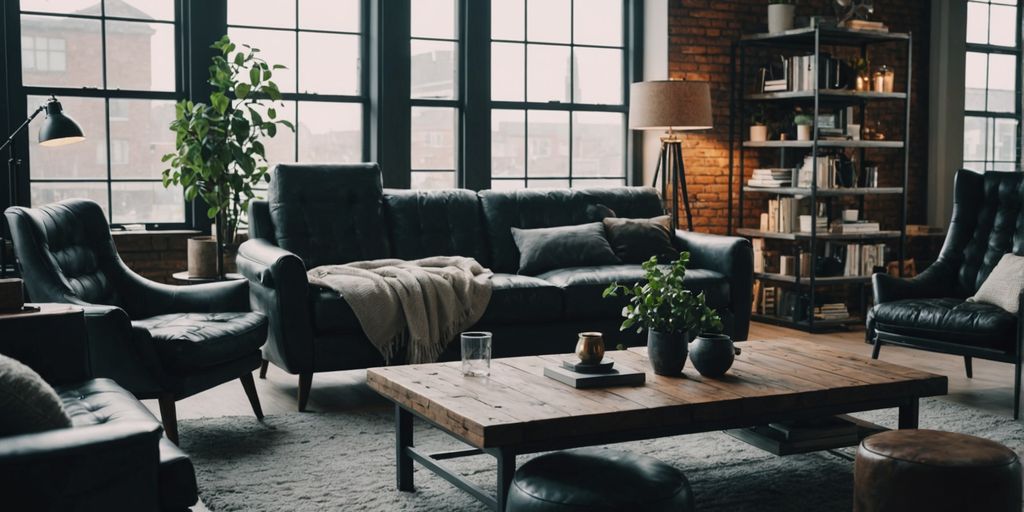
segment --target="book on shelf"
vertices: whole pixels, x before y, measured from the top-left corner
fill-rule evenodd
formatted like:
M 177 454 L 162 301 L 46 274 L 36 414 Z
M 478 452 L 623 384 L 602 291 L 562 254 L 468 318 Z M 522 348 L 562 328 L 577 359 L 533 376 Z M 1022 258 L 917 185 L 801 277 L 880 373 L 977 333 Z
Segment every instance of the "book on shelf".
M 763 169 L 754 169 L 752 176 L 748 181 L 748 186 L 755 187 L 777 188 L 790 185 L 792 181 L 793 169 L 765 168 Z
M 880 232 L 880 223 L 872 221 L 863 220 L 861 221 L 848 222 L 836 221 L 831 227 L 831 232 L 837 234 L 868 234 Z
M 885 267 L 885 243 L 878 243 L 876 244 L 846 244 L 845 251 L 844 276 L 850 277 L 865 276 L 869 276 L 873 274 L 877 268 Z
M 783 197 L 785 198 L 772 199 L 768 201 L 767 224 L 765 231 L 779 233 L 791 233 L 799 231 L 800 199 L 795 197 Z
M 815 319 L 826 320 L 845 320 L 850 318 L 849 312 L 845 303 L 827 303 L 815 308 L 814 313 Z
M 751 240 L 753 249 L 753 272 L 765 272 L 764 257 L 764 238 L 754 238 Z
M 889 27 L 880 21 L 872 21 L 856 19 L 846 20 L 844 25 L 846 29 L 855 30 L 873 31 L 882 32 L 889 32 Z

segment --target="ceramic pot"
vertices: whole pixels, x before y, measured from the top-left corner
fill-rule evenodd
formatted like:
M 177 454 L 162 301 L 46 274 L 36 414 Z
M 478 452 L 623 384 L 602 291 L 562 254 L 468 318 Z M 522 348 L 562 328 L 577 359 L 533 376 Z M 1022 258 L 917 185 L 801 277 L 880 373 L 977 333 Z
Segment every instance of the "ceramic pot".
M 767 126 L 763 125 L 753 125 L 749 127 L 750 135 L 749 140 L 753 142 L 759 142 L 767 140 L 768 132 Z
M 768 33 L 779 33 L 793 28 L 794 24 L 795 8 L 795 4 L 770 4 L 768 7 Z
M 578 334 L 578 341 L 575 352 L 582 364 L 597 364 L 602 361 L 605 351 L 602 333 L 598 332 L 582 332 Z
M 695 369 L 702 375 L 708 377 L 719 377 L 725 374 L 733 363 L 738 352 L 729 336 L 722 334 L 701 334 L 694 339 L 689 348 L 689 357 Z
M 797 125 L 797 141 L 807 141 L 811 140 L 811 125 Z
M 206 278 L 213 278 L 217 277 L 217 243 L 214 237 L 210 236 L 190 237 L 187 242 L 187 264 L 189 277 Z
M 653 370 L 657 375 L 670 376 L 677 376 L 681 373 L 687 359 L 688 343 L 693 337 L 684 333 L 665 333 L 650 329 L 648 333 L 648 356 Z

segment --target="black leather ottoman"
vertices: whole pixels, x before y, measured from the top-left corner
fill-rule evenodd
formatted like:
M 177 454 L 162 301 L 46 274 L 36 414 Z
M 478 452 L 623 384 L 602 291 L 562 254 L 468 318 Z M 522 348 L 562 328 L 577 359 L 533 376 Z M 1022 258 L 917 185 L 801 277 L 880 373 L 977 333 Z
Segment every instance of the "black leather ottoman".
M 1015 452 L 996 442 L 964 434 L 927 430 L 895 430 L 874 435 L 865 439 L 858 448 L 855 463 L 855 494 L 853 511 L 858 512 L 895 512 L 923 510 L 931 512 L 981 510 L 989 512 L 1020 512 L 1022 492 L 1021 465 Z
M 543 455 L 529 461 L 517 471 L 510 488 L 506 511 L 515 512 L 594 511 L 607 511 L 688 512 L 693 510 L 693 500 L 688 481 L 679 470 L 652 457 L 620 451 L 597 448 L 584 448 Z

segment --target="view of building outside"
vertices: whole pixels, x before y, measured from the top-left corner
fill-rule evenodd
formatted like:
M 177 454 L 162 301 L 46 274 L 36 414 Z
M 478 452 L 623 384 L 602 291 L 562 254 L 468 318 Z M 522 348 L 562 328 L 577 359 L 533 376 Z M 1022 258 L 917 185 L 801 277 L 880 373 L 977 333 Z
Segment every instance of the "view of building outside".
M 972 1 L 968 2 L 966 71 L 965 82 L 964 167 L 976 170 L 1014 171 L 1020 168 L 1020 143 L 1021 95 L 1018 78 L 1021 53 L 1018 34 L 1020 19 L 1016 0 Z
M 411 110 L 411 187 L 429 189 L 457 187 L 459 123 L 460 115 L 458 81 L 458 65 L 459 43 L 457 2 L 453 0 L 410 0 L 410 76 L 412 105 Z

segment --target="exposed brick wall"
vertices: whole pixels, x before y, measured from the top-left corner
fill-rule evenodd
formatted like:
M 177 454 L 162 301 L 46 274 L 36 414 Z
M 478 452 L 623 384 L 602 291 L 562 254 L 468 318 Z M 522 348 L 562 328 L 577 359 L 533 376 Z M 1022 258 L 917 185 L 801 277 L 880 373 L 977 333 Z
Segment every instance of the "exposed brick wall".
M 127 266 L 147 279 L 168 284 L 183 284 L 172 279 L 171 274 L 187 269 L 187 239 L 200 233 L 193 231 L 149 231 L 145 232 L 114 232 L 113 236 L 119 255 Z
M 687 179 L 696 230 L 724 233 L 727 225 L 728 143 L 731 44 L 745 34 L 766 31 L 768 1 L 762 0 L 671 0 L 669 6 L 669 74 L 672 79 L 702 80 L 711 82 L 715 128 L 709 132 L 686 134 L 684 146 Z M 908 184 L 908 216 L 911 223 L 926 222 L 927 164 L 927 82 L 928 72 L 929 2 L 925 0 L 891 0 L 876 4 L 876 12 L 872 19 L 882 21 L 895 32 L 913 32 L 914 38 L 911 114 L 910 161 Z M 867 121 L 880 120 L 889 139 L 903 139 L 901 102 L 875 103 L 869 107 Z M 901 152 L 892 150 L 868 151 L 867 159 L 881 163 L 880 186 L 891 186 L 899 183 L 903 164 Z M 903 91 L 907 69 L 904 45 L 891 43 L 890 50 L 872 49 L 872 65 L 887 64 L 896 69 L 896 91 Z M 899 199 L 869 198 L 864 206 L 868 218 L 882 221 L 884 227 L 894 227 L 898 221 Z M 831 1 L 805 0 L 797 4 L 797 17 L 832 14 Z M 747 150 L 747 179 L 755 163 L 772 166 L 778 157 L 778 150 Z M 767 198 L 747 196 L 745 203 L 746 226 L 756 227 L 758 214 L 764 209 Z M 753 83 L 754 72 L 759 65 L 756 54 L 749 54 L 747 84 Z M 734 183 L 734 207 L 739 181 L 736 176 Z M 746 136 L 747 126 L 742 126 L 738 132 Z

